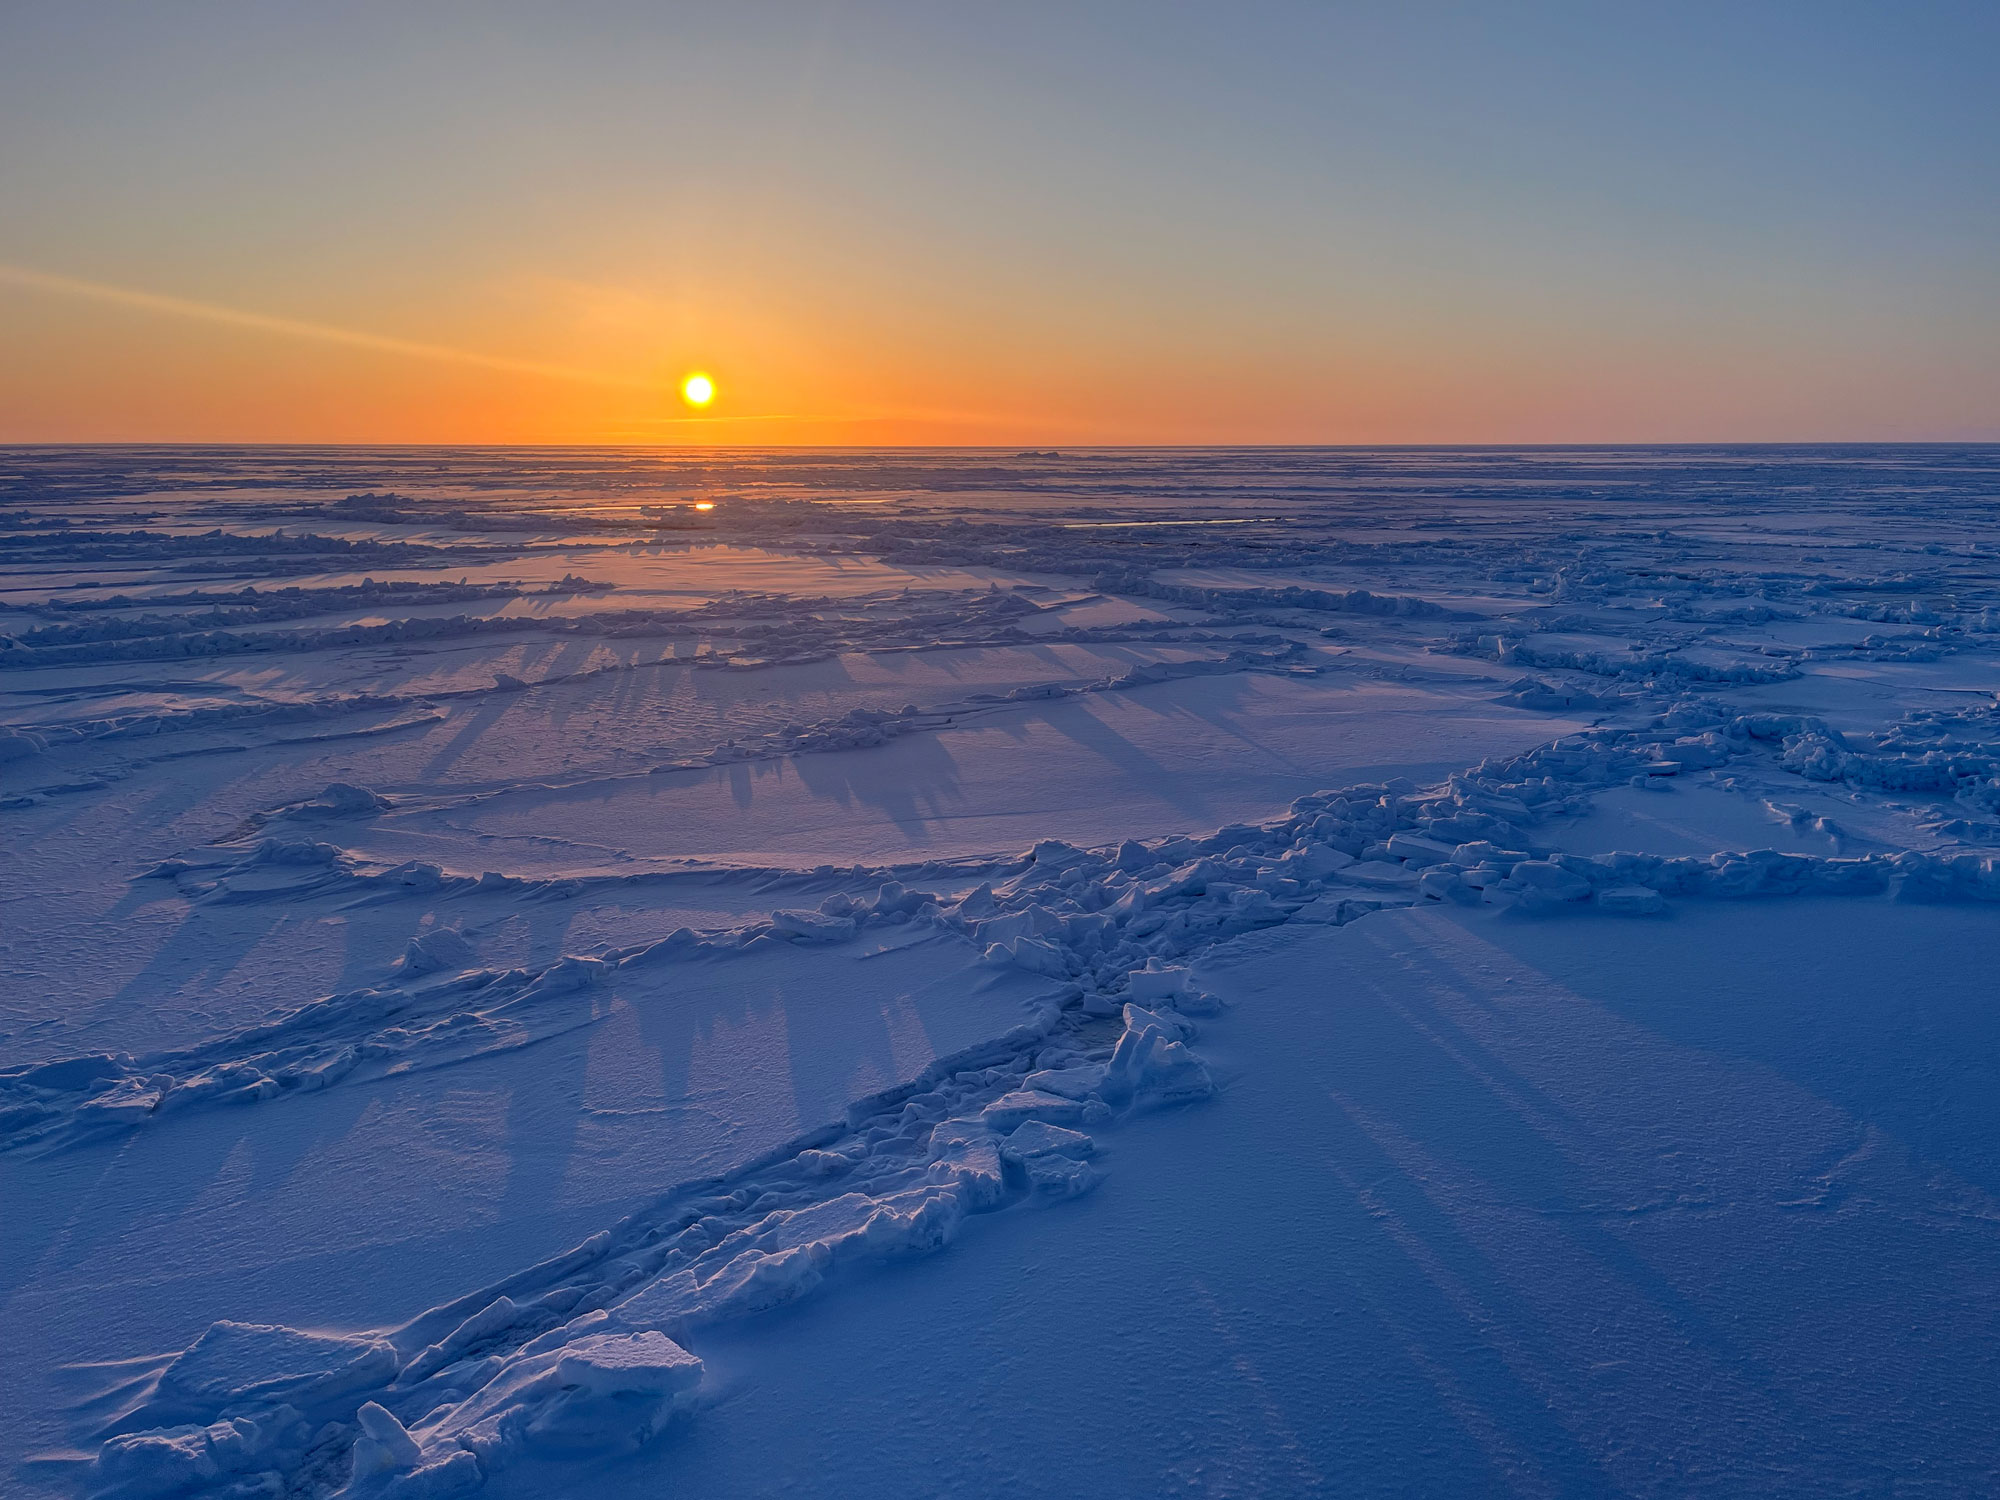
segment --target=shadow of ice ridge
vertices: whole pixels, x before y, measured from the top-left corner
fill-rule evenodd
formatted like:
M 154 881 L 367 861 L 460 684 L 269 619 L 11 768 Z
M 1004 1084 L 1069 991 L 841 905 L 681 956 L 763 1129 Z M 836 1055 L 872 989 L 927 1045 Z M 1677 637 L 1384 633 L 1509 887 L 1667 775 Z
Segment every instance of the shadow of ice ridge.
M 601 640 L 705 634 L 727 638 L 734 646 L 685 656 L 597 663 L 543 675 L 530 683 L 503 671 L 489 684 L 160 708 L 37 723 L 5 741 L 7 753 L 23 758 L 90 742 L 128 741 L 189 731 L 247 729 L 373 713 L 401 713 L 404 717 L 371 733 L 435 723 L 437 705 L 641 670 L 746 670 L 823 661 L 844 652 L 944 651 L 982 647 L 1114 644 L 1232 645 L 1230 665 L 1169 664 L 1164 675 L 1254 669 L 1301 653 L 1301 646 L 1275 637 L 1262 641 L 1276 652 L 1243 652 L 1251 641 L 1240 633 L 1173 622 L 1026 629 L 1035 616 L 1054 611 L 1012 590 L 987 589 L 812 598 L 744 593 L 681 609 L 600 610 L 581 614 L 410 616 L 374 623 L 284 631 L 231 630 L 31 645 L 0 634 L 0 661 L 17 670 L 146 659 L 206 660 L 242 653 L 303 653 L 460 638 L 536 634 Z M 1105 680 L 1090 691 L 1158 680 L 1143 666 L 1125 680 Z M 0 806 L 26 805 L 63 787 L 15 793 Z M 230 744 L 204 748 L 217 753 L 243 748 Z
M 1261 639 L 1246 645 L 1244 636 L 1182 631 L 1172 645 L 1231 645 L 1222 655 L 1141 663 L 1085 682 L 1036 682 L 1001 693 L 975 693 L 961 699 L 926 705 L 907 704 L 895 709 L 862 707 L 808 723 L 791 723 L 769 732 L 730 739 L 699 753 L 661 761 L 641 769 L 589 773 L 564 778 L 540 777 L 455 794 L 399 797 L 398 810 L 427 813 L 463 810 L 526 793 L 562 791 L 760 760 L 879 747 L 910 733 L 963 726 L 982 717 L 1030 704 L 1122 691 L 1168 681 L 1251 672 L 1310 672 L 1305 647 L 1297 642 Z M 259 819 L 259 827 L 271 817 L 302 815 L 298 806 Z

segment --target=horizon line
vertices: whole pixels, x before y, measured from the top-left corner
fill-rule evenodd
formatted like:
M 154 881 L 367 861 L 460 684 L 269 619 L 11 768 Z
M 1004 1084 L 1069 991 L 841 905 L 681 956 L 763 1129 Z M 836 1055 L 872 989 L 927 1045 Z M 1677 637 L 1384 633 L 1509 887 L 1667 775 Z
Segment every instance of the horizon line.
M 1960 438 L 1762 438 L 1756 439 L 1419 441 L 1333 442 L 1193 442 L 1051 443 L 1044 449 L 1021 443 L 798 443 L 714 444 L 617 441 L 530 442 L 446 440 L 421 441 L 174 439 L 0 439 L 0 451 L 23 449 L 142 448 L 220 449 L 330 449 L 359 451 L 468 449 L 528 451 L 623 450 L 668 453 L 704 452 L 831 451 L 996 452 L 1018 457 L 1079 452 L 1336 451 L 1420 450 L 1430 451 L 1720 448 L 1953 447 L 2000 447 L 2000 436 Z

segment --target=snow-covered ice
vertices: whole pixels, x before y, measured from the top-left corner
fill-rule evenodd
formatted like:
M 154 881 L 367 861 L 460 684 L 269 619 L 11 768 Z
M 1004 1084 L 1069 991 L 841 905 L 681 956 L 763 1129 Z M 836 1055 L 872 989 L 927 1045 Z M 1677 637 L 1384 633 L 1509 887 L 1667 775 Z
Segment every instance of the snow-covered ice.
M 27 1494 L 174 1495 L 1990 1493 L 2000 1485 L 2000 1061 L 1990 991 L 2000 929 L 2000 450 L 1902 449 L 1351 451 L 674 455 L 23 449 L 0 452 L 0 1248 L 0 1489 Z

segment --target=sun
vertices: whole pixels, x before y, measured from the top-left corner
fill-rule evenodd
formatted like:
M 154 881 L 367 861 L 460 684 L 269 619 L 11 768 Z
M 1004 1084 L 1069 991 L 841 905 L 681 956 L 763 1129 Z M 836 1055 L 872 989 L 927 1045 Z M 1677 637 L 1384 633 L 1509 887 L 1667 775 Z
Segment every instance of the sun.
M 695 372 L 686 376 L 681 383 L 681 395 L 687 405 L 694 408 L 705 408 L 715 399 L 716 389 L 713 379 L 705 373 Z

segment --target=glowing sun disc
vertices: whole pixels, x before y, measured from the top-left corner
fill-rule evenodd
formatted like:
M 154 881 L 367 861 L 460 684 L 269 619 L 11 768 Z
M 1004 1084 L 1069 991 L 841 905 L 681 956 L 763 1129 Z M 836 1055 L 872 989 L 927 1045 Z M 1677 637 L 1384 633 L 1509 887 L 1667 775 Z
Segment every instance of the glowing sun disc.
M 681 396 L 689 406 L 697 408 L 705 407 L 713 401 L 716 391 L 714 382 L 710 376 L 699 372 L 686 375 L 681 385 Z

